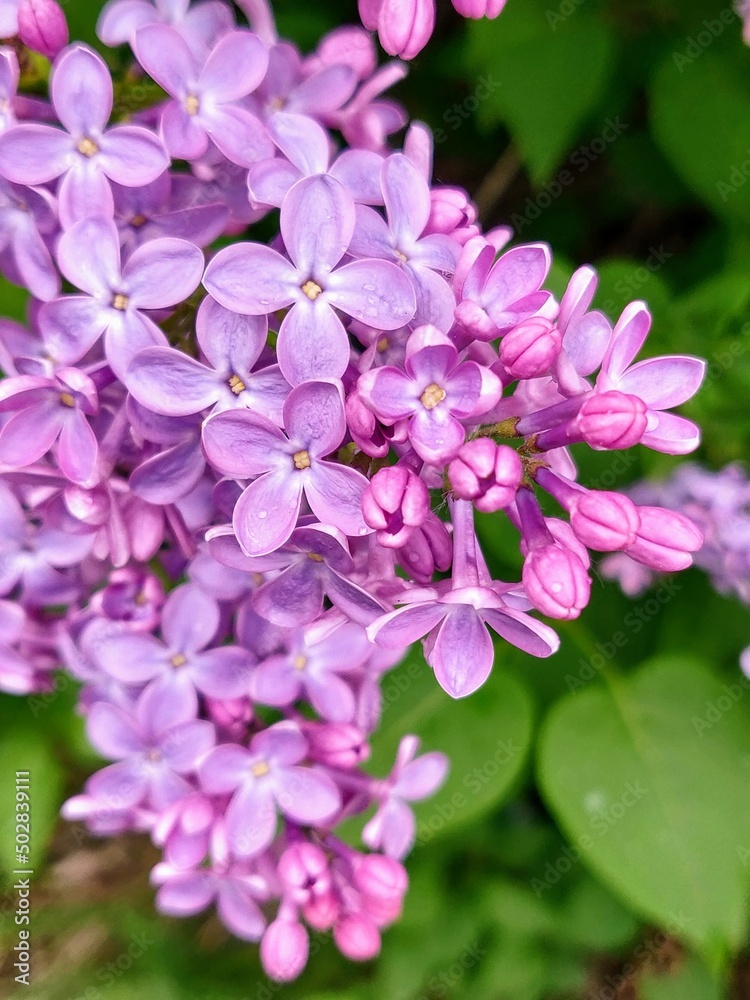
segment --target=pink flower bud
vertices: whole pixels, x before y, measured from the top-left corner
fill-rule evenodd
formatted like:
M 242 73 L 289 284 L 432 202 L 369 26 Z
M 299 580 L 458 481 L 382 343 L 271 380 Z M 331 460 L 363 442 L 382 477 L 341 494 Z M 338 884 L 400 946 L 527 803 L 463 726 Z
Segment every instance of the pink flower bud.
M 376 473 L 365 492 L 362 501 L 364 521 L 375 530 L 378 542 L 385 547 L 398 548 L 404 545 L 414 530 L 422 525 L 430 512 L 430 495 L 424 483 L 408 466 L 399 465 L 383 469 Z
M 584 441 L 594 448 L 605 450 L 630 448 L 640 441 L 647 428 L 646 405 L 641 399 L 635 396 L 613 390 L 591 395 L 583 403 L 576 419 L 577 428 Z
M 703 535 L 694 523 L 684 515 L 658 507 L 642 506 L 637 508 L 640 520 L 640 525 L 635 542 L 626 550 L 629 556 L 644 565 L 661 572 L 673 572 L 685 569 L 692 564 L 692 553 L 698 551 L 703 543 Z
M 399 551 L 399 560 L 417 581 L 426 583 L 431 581 L 435 571 L 445 572 L 450 567 L 452 559 L 452 541 L 445 524 L 435 515 L 430 513 L 424 524 L 411 535 L 407 542 Z
M 306 929 L 296 920 L 279 918 L 268 926 L 261 941 L 260 956 L 265 971 L 270 978 L 280 982 L 288 982 L 298 977 L 306 965 L 309 951 L 309 939 Z
M 489 438 L 479 438 L 463 445 L 448 467 L 449 480 L 456 495 L 463 500 L 473 500 L 478 510 L 485 512 L 493 512 L 508 506 L 514 499 L 523 475 L 522 463 L 516 451 L 505 445 L 499 445 Z
M 388 54 L 407 60 L 414 58 L 426 45 L 433 32 L 435 20 L 435 0 L 383 0 L 378 17 L 378 31 L 381 44 Z
M 485 17 L 492 19 L 496 18 L 503 10 L 507 0 L 452 0 L 453 6 L 459 14 L 467 18 L 478 19 Z
M 304 728 L 310 747 L 311 754 L 317 762 L 327 766 L 350 769 L 369 758 L 370 748 L 365 736 L 358 727 L 347 723 L 312 723 Z
M 307 903 L 310 899 L 327 891 L 330 886 L 330 880 L 327 856 L 318 846 L 304 841 L 292 845 L 284 851 L 279 861 L 277 870 L 282 882 L 290 892 L 294 901 L 300 904 Z
M 454 318 L 459 325 L 477 339 L 485 342 L 493 340 L 499 336 L 498 329 L 481 306 L 470 299 L 464 299 L 457 306 L 454 312 Z
M 372 37 L 360 27 L 345 26 L 333 30 L 322 39 L 314 55 L 308 59 L 308 70 L 321 70 L 330 65 L 348 65 L 356 72 L 359 79 L 367 79 L 377 68 L 377 56 Z
M 576 494 L 569 505 L 570 517 L 570 524 L 577 538 L 588 548 L 598 551 L 611 552 L 625 549 L 635 541 L 640 523 L 638 512 L 635 505 L 627 496 L 614 492 L 590 491 Z
M 382 926 L 397 919 L 400 915 L 404 895 L 408 886 L 408 879 L 404 866 L 394 859 L 383 855 L 374 854 L 362 856 L 355 868 L 353 881 L 355 886 L 362 894 L 369 913 L 378 925 Z
M 303 907 L 303 913 L 306 920 L 313 929 L 320 931 L 329 930 L 338 918 L 340 911 L 340 906 L 337 898 L 331 890 L 314 898 Z
M 541 317 L 534 317 L 519 324 L 504 337 L 500 346 L 500 361 L 514 379 L 527 379 L 536 378 L 549 373 L 560 352 L 562 339 L 559 331 L 552 322 Z
M 523 567 L 522 582 L 528 598 L 536 609 L 552 618 L 571 620 L 577 618 L 589 601 L 591 581 L 585 568 L 578 556 L 558 543 L 537 547 L 528 554 Z
M 462 244 L 479 233 L 475 224 L 477 219 L 477 209 L 463 188 L 445 186 L 431 189 L 431 210 L 424 234 L 438 233 L 452 236 Z
M 380 934 L 375 924 L 370 917 L 362 913 L 344 915 L 334 926 L 333 934 L 335 943 L 344 956 L 354 961 L 367 961 L 377 956 L 380 950 L 381 943 Z
M 22 0 L 18 13 L 18 33 L 20 39 L 26 47 L 50 59 L 54 59 L 67 44 L 69 39 L 69 32 L 65 16 L 60 6 L 53 0 Z

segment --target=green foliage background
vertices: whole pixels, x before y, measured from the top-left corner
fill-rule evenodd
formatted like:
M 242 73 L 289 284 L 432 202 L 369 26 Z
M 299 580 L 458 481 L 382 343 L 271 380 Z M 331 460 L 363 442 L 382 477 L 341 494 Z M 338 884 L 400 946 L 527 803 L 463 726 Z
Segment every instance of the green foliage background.
M 750 640 L 749 609 L 715 594 L 699 571 L 691 571 L 631 603 L 613 586 L 597 581 L 591 606 L 581 621 L 561 628 L 564 643 L 558 657 L 537 663 L 503 644 L 490 682 L 470 700 L 454 704 L 440 691 L 417 652 L 386 680 L 384 726 L 374 745 L 373 769 L 385 773 L 400 734 L 410 730 L 453 759 L 450 781 L 419 813 L 419 842 L 408 863 L 412 884 L 403 921 L 385 934 L 382 957 L 363 967 L 343 962 L 325 936 L 313 940 L 314 957 L 300 982 L 282 988 L 264 979 L 253 947 L 229 939 L 209 917 L 179 922 L 156 917 L 146 876 L 155 856 L 141 840 L 108 845 L 55 825 L 59 805 L 98 763 L 83 739 L 70 683 L 52 699 L 0 699 L 0 865 L 10 868 L 12 774 L 18 766 L 33 770 L 35 847 L 35 986 L 16 995 L 47 1000 L 194 1000 L 380 1000 L 537 1000 L 568 997 L 702 1000 L 750 996 L 746 963 L 750 877 L 750 702 L 736 660 Z M 486 225 L 511 222 L 522 240 L 544 239 L 554 246 L 556 287 L 582 262 L 594 263 L 602 274 L 598 304 L 613 316 L 632 298 L 646 298 L 656 316 L 648 353 L 695 353 L 710 359 L 707 386 L 685 411 L 705 428 L 700 458 L 713 468 L 747 456 L 750 436 L 750 52 L 741 42 L 741 23 L 723 0 L 512 0 L 497 22 L 464 23 L 442 2 L 437 35 L 395 95 L 437 131 L 436 178 L 476 192 Z M 325 30 L 356 18 L 354 0 L 279 0 L 280 29 L 308 50 Z M 582 454 L 584 483 L 617 489 L 637 477 L 667 475 L 677 460 L 639 450 L 631 456 Z M 496 518 L 484 517 L 479 528 L 497 577 L 517 580 L 519 567 L 514 537 Z M 97 0 L 70 0 L 66 7 L 73 35 L 93 42 Z M 12 892 L 0 899 L 0 943 L 13 942 Z M 4 313 L 22 318 L 24 303 L 18 291 L 3 285 Z M 7 995 L 15 995 L 6 958 Z

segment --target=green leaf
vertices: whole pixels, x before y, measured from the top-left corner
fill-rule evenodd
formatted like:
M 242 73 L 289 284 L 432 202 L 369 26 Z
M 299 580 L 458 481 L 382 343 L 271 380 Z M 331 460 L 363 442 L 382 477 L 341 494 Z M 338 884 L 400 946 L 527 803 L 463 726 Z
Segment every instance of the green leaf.
M 559 911 L 560 926 L 559 933 L 564 940 L 588 950 L 604 952 L 621 949 L 631 940 L 638 928 L 638 921 L 598 882 L 586 875 L 572 890 Z
M 386 774 L 392 766 L 399 741 L 406 733 L 414 733 L 422 739 L 421 751 L 436 750 L 444 752 L 450 760 L 450 772 L 444 785 L 434 796 L 416 805 L 419 843 L 429 843 L 436 837 L 468 824 L 501 804 L 512 790 L 528 757 L 532 738 L 532 707 L 530 697 L 521 683 L 495 666 L 489 680 L 477 693 L 466 699 L 454 701 L 440 688 L 418 645 L 405 661 L 385 678 L 383 686 L 384 710 L 382 727 L 374 739 L 374 756 L 368 770 L 375 774 Z
M 742 699 L 746 690 L 738 683 L 729 691 L 701 666 L 687 660 L 665 659 L 651 662 L 626 679 L 613 679 L 607 689 L 593 688 L 562 699 L 549 714 L 540 736 L 539 767 L 541 791 L 575 848 L 603 880 L 640 914 L 694 945 L 715 965 L 741 944 L 747 928 L 748 871 L 742 845 L 747 845 L 750 804 L 747 794 L 747 773 L 750 768 L 750 723 Z
M 53 750 L 40 736 L 39 732 L 30 727 L 12 729 L 4 734 L 2 741 L 2 754 L 3 766 L 0 772 L 0 866 L 7 874 L 19 868 L 34 870 L 43 857 L 55 826 L 63 795 L 63 779 L 61 767 Z M 26 837 L 25 816 L 28 816 L 30 853 L 28 865 L 17 863 L 16 852 L 17 819 L 23 827 L 19 829 L 19 835 Z M 18 787 L 29 793 L 30 802 L 22 795 L 17 812 L 16 772 L 28 772 L 28 783 Z M 28 812 L 23 806 L 29 805 Z
M 601 18 L 584 7 L 577 10 L 573 16 L 551 24 L 549 5 L 538 1 L 511 4 L 498 21 L 471 22 L 468 32 L 467 64 L 478 77 L 477 96 L 483 98 L 477 113 L 481 125 L 492 128 L 500 121 L 507 123 L 535 182 L 539 183 L 548 179 L 571 148 L 587 118 L 596 110 L 602 91 L 613 68 L 614 40 Z M 480 94 L 483 79 L 486 86 Z
M 682 178 L 703 200 L 727 218 L 750 220 L 750 72 L 750 59 L 745 52 L 741 58 L 728 58 L 726 51 L 704 51 L 688 65 L 676 65 L 674 53 L 665 59 L 655 77 L 651 92 L 652 100 L 651 117 L 654 134 L 663 151 Z

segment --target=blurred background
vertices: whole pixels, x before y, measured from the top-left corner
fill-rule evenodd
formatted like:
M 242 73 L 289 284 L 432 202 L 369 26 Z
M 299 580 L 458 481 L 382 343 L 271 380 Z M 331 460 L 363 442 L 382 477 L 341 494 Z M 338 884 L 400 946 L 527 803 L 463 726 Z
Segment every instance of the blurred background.
M 313 939 L 310 966 L 297 983 L 281 987 L 263 977 L 254 948 L 230 938 L 212 915 L 181 922 L 154 913 L 147 875 L 157 856 L 144 837 L 100 841 L 56 818 L 63 799 L 77 792 L 99 762 L 85 745 L 72 682 L 63 678 L 55 695 L 25 699 L 0 698 L 0 867 L 12 870 L 13 776 L 16 765 L 33 770 L 34 863 L 33 987 L 16 986 L 8 953 L 0 967 L 0 995 L 41 1000 L 268 1000 L 273 997 L 313 1000 L 565 1000 L 707 1000 L 750 997 L 748 930 L 750 875 L 750 701 L 737 658 L 750 641 L 750 610 L 734 598 L 718 596 L 701 570 L 692 570 L 629 601 L 616 585 L 597 578 L 591 605 L 579 622 L 561 626 L 562 652 L 538 662 L 503 644 L 490 682 L 466 702 L 450 703 L 418 655 L 386 678 L 384 725 L 374 747 L 372 773 L 386 773 L 400 734 L 414 732 L 452 758 L 451 777 L 442 791 L 418 810 L 419 837 L 408 863 L 411 884 L 403 920 L 386 933 L 381 958 L 361 967 L 343 961 L 325 935 Z M 546 240 L 555 250 L 554 289 L 559 292 L 576 266 L 591 262 L 600 272 L 597 305 L 615 319 L 629 299 L 644 298 L 655 314 L 647 354 L 693 353 L 710 361 L 706 386 L 684 411 L 705 430 L 698 460 L 712 469 L 746 458 L 750 436 L 750 59 L 737 13 L 721 0 L 512 0 L 496 22 L 465 22 L 441 1 L 437 33 L 393 95 L 436 132 L 435 181 L 463 185 L 476 197 L 485 225 L 510 224 L 521 241 Z M 582 482 L 608 490 L 668 475 L 681 461 L 636 448 L 632 454 L 581 454 Z M 357 19 L 354 0 L 279 0 L 279 30 L 309 52 L 326 30 Z M 481 538 L 497 578 L 519 579 L 517 545 L 505 519 L 483 518 Z M 98 0 L 71 0 L 64 5 L 73 37 L 93 42 Z M 0 890 L 0 945 L 15 942 L 15 895 L 5 875 Z M 25 303 L 17 288 L 1 283 L 1 313 L 23 320 Z

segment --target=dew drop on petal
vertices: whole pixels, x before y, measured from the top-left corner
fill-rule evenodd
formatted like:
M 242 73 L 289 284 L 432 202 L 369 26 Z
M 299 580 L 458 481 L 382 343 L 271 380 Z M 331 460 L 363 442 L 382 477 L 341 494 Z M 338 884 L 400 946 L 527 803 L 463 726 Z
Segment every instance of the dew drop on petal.
M 265 519 L 267 516 L 267 512 L 266 510 L 262 510 L 258 512 L 258 518 L 261 519 Z

